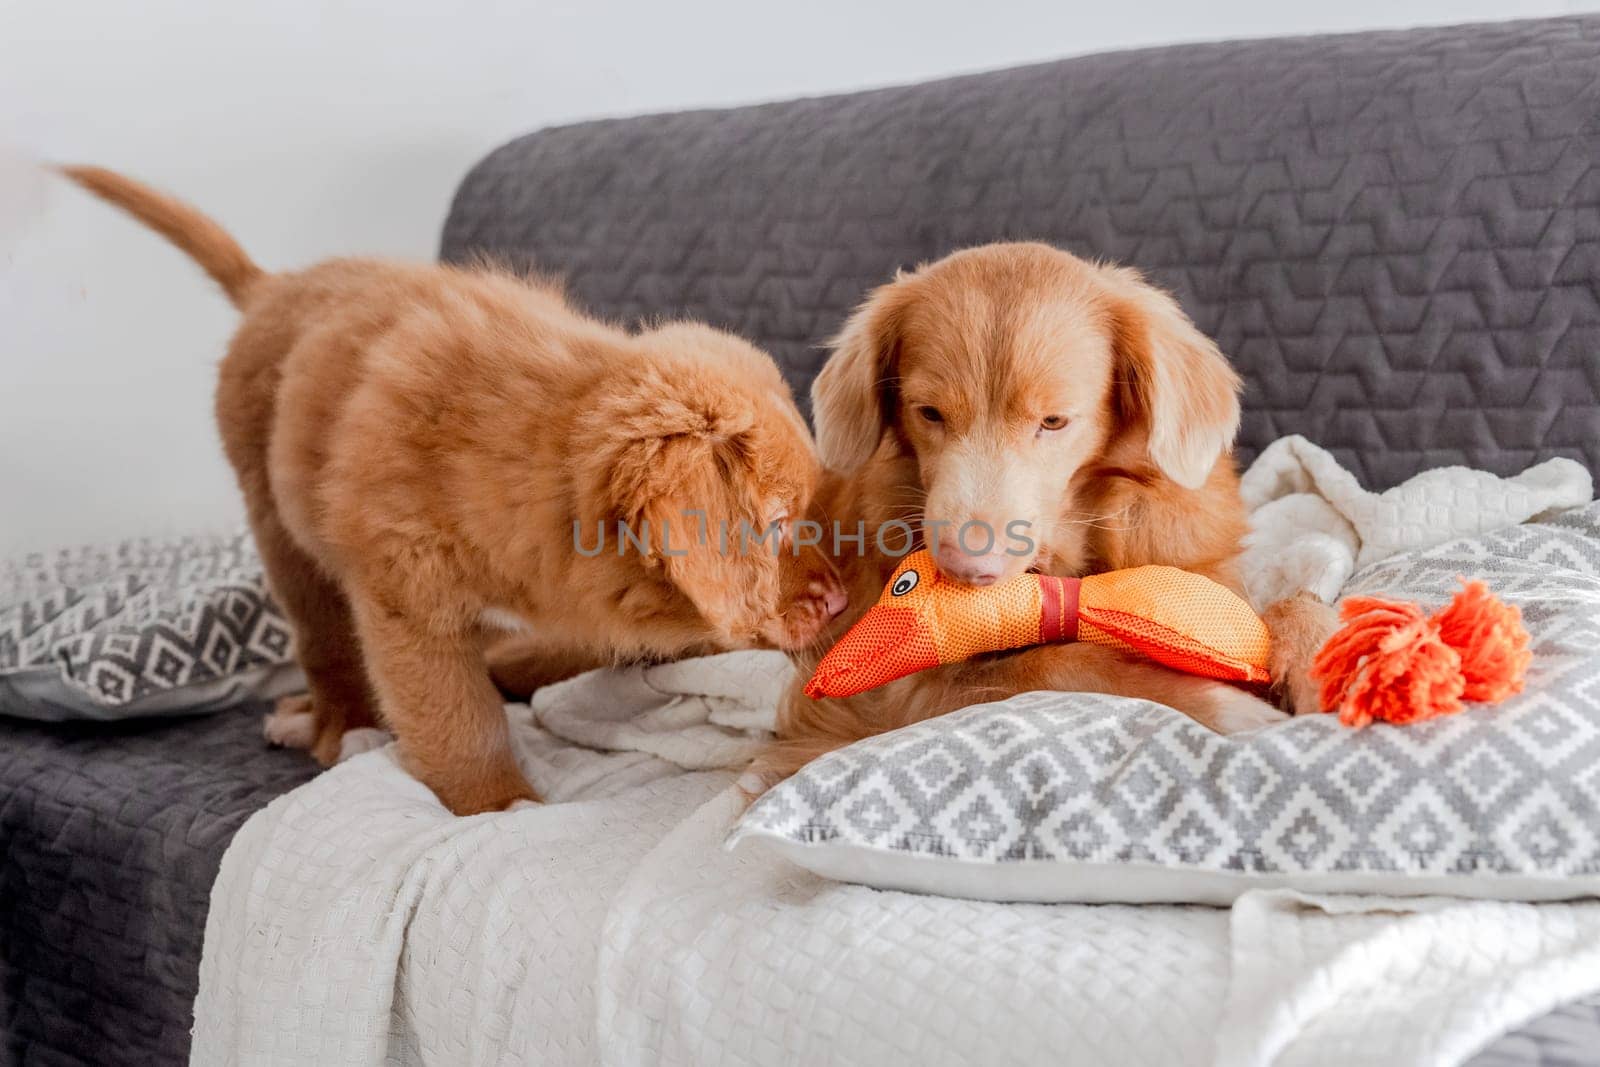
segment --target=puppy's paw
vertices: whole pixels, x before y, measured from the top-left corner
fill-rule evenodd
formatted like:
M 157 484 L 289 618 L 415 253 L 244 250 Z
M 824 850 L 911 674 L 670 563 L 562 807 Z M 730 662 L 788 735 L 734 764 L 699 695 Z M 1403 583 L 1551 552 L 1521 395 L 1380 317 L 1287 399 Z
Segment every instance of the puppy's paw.
M 762 795 L 777 783 L 776 776 L 770 772 L 765 772 L 754 767 L 745 770 L 734 783 L 747 800 L 754 800 Z
M 279 699 L 272 712 L 263 718 L 263 736 L 271 745 L 306 750 L 311 748 L 315 742 L 317 733 L 317 721 L 310 696 L 304 693 Z
M 1319 713 L 1323 711 L 1319 685 L 1311 680 L 1308 668 L 1300 669 L 1289 667 L 1280 675 L 1275 675 L 1279 680 L 1275 682 L 1271 690 L 1275 703 L 1287 713 L 1295 716 Z
M 1270 605 L 1261 615 L 1272 637 L 1272 649 L 1268 666 L 1273 679 L 1272 695 L 1277 704 L 1291 715 L 1321 713 L 1320 687 L 1310 677 L 1311 666 L 1319 650 L 1339 626 L 1338 616 L 1335 609 L 1306 591 Z
M 1287 720 L 1290 716 L 1272 705 L 1248 692 L 1228 686 L 1218 686 L 1218 692 L 1214 695 L 1207 725 L 1218 733 L 1226 735 L 1254 730 Z
M 512 765 L 500 773 L 481 779 L 433 781 L 417 776 L 431 787 L 445 807 L 459 817 L 495 812 L 521 810 L 541 804 L 542 798 Z M 402 755 L 402 765 L 406 762 Z
M 384 747 L 394 739 L 387 731 L 376 728 L 357 728 L 345 732 L 340 739 L 339 750 L 335 763 L 342 763 L 354 757 Z

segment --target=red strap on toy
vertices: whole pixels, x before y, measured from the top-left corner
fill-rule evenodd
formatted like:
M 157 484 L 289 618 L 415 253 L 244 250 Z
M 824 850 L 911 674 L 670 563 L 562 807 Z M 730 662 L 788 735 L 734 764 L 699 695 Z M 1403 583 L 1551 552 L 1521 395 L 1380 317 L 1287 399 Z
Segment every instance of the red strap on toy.
M 1078 636 L 1079 608 L 1081 580 L 1077 578 L 1064 578 L 1040 575 L 1039 580 L 1041 595 L 1040 643 L 1076 641 Z

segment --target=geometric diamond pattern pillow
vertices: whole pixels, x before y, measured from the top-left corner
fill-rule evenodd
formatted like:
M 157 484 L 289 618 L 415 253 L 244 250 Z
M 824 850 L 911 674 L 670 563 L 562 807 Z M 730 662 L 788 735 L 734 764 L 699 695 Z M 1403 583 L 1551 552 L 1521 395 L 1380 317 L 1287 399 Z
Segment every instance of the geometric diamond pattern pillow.
M 108 548 L 83 547 L 0 563 L 0 713 L 38 719 L 109 719 L 215 710 L 251 697 L 269 698 L 301 688 L 289 627 L 265 590 L 260 562 L 248 532 L 229 535 L 133 540 Z
M 1411 726 L 1342 727 L 1331 714 L 1303 717 L 1224 738 L 1157 704 L 1092 694 L 1031 693 L 909 726 L 826 755 L 756 800 L 728 842 L 758 842 L 827 877 L 885 887 L 1002 900 L 1227 903 L 1246 889 L 1286 885 L 1309 890 L 1545 899 L 1600 895 L 1600 507 L 1599 502 L 1561 516 L 1386 559 L 1357 573 L 1344 591 L 1444 604 L 1458 588 L 1458 575 L 1485 579 L 1497 594 L 1521 608 L 1535 651 L 1524 692 L 1496 706 L 1471 706 L 1461 714 Z

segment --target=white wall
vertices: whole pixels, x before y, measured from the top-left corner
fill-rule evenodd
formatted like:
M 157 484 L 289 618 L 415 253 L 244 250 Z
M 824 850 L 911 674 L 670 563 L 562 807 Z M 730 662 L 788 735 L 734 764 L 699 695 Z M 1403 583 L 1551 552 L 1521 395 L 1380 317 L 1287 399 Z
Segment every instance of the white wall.
M 35 156 L 109 164 L 178 192 L 222 220 L 264 266 L 287 266 L 346 251 L 430 258 L 453 184 L 476 158 L 504 139 L 542 125 L 587 117 L 759 100 L 907 81 L 1109 48 L 1176 41 L 1386 27 L 1564 13 L 1589 5 L 1569 0 L 1208 0 L 1126 0 L 1120 3 L 911 0 L 642 0 L 636 3 L 506 0 L 448 4 L 405 0 L 0 0 L 0 141 Z M 209 420 L 213 366 L 233 322 L 231 310 L 191 265 L 156 237 L 71 190 L 0 160 L 0 556 L 76 541 L 214 525 L 235 519 L 240 511 Z

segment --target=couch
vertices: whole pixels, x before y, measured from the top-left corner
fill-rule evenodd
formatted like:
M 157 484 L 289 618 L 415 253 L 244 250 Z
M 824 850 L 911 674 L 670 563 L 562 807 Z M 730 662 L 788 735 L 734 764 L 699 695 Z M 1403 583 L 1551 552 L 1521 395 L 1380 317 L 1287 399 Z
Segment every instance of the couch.
M 1378 487 L 1446 462 L 1510 472 L 1556 454 L 1600 465 L 1600 18 L 1579 17 L 1441 29 L 1187 46 L 1093 56 L 909 87 L 743 108 L 585 123 L 524 136 L 492 152 L 461 181 L 444 228 L 440 257 L 458 263 L 481 256 L 560 275 L 579 304 L 621 322 L 686 315 L 731 328 L 774 352 L 802 403 L 827 339 L 866 290 L 903 268 L 983 240 L 1033 238 L 1138 267 L 1170 290 L 1234 361 L 1246 383 L 1241 462 L 1283 433 L 1304 433 Z M 107 726 L 0 723 L 0 1063 L 168 1063 L 184 1060 L 209 888 L 228 842 L 250 814 L 315 773 L 304 756 L 265 747 L 257 705 L 197 718 Z M 1483 1051 L 1482 1063 L 1600 1062 L 1600 1002 L 1560 1010 Z

